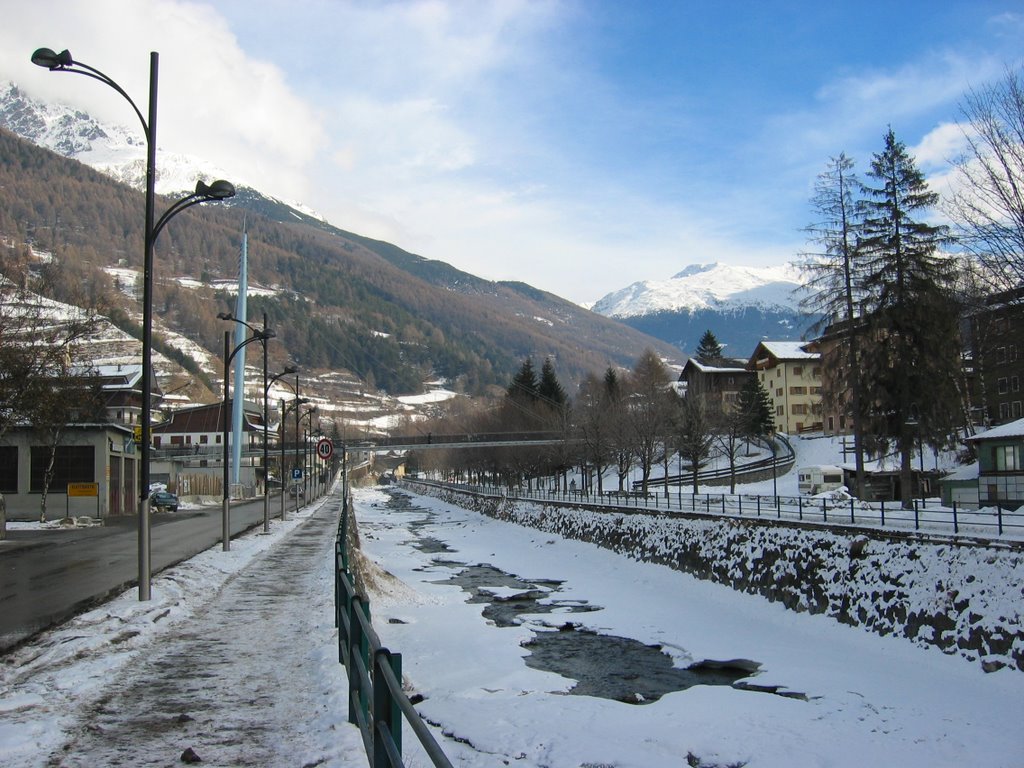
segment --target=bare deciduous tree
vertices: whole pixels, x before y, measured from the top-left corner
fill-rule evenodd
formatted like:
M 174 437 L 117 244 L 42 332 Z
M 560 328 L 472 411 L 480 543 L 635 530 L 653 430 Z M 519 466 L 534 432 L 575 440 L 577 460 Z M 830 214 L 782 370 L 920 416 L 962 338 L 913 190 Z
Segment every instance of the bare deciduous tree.
M 960 107 L 965 121 L 961 126 L 968 147 L 958 160 L 955 191 L 945 202 L 946 212 L 955 223 L 959 240 L 978 260 L 1001 289 L 1014 289 L 1024 284 L 1024 77 L 1021 70 L 1008 71 L 1000 82 L 985 88 L 969 91 Z

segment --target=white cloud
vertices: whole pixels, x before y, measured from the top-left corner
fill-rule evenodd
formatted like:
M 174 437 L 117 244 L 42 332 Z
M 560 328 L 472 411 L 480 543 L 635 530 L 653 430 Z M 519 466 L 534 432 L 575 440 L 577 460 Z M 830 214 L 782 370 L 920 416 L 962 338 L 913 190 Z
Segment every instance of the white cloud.
M 635 279 L 663 279 L 694 260 L 776 264 L 790 260 L 802 246 L 800 232 L 812 183 L 827 159 L 843 149 L 863 162 L 876 150 L 889 123 L 903 141 L 914 142 L 921 167 L 936 175 L 946 152 L 954 150 L 949 107 L 966 88 L 1003 72 L 997 54 L 939 53 L 872 71 L 823 70 L 824 83 L 789 114 L 749 115 L 749 125 L 709 124 L 715 105 L 693 104 L 691 93 L 673 79 L 653 91 L 634 93 L 597 51 L 615 32 L 594 22 L 588 4 L 542 0 L 351 2 L 340 0 L 218 0 L 214 3 L 182 0 L 36 0 L 32 4 L 7 1 L 0 30 L 0 79 L 12 79 L 31 94 L 72 103 L 103 119 L 133 126 L 134 118 L 118 94 L 79 78 L 49 74 L 28 63 L 33 47 L 69 45 L 73 53 L 116 78 L 145 108 L 149 50 L 160 50 L 159 143 L 163 149 L 206 158 L 239 182 L 251 183 L 267 193 L 308 204 L 337 225 L 491 278 L 521 279 L 580 301 L 590 301 Z M 942 114 L 922 129 L 920 116 Z
M 951 163 L 955 161 L 966 148 L 967 144 L 963 129 L 959 124 L 952 122 L 944 122 L 928 133 L 914 146 L 908 148 L 909 153 L 913 156 L 919 168 L 923 171 L 928 172 L 932 170 L 939 171 L 947 169 Z
M 306 198 L 311 191 L 305 181 L 306 173 L 326 135 L 316 110 L 291 93 L 283 73 L 273 64 L 247 56 L 221 16 L 210 6 L 161 0 L 94 0 L 86 4 L 41 0 L 5 8 L 3 29 L 0 33 L 0 74 L 15 81 L 31 94 L 77 106 L 104 120 L 134 127 L 138 125 L 125 101 L 112 90 L 80 77 L 47 73 L 28 62 L 35 47 L 69 47 L 75 57 L 110 76 L 130 95 L 145 116 L 148 112 L 150 50 L 159 51 L 157 142 L 161 149 L 201 157 L 234 172 L 236 182 L 254 178 L 277 194 Z

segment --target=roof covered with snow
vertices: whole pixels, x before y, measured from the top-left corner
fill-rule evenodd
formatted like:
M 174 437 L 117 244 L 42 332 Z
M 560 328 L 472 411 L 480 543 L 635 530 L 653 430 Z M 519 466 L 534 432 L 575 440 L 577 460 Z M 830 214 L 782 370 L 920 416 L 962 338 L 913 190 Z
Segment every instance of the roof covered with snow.
M 1024 437 L 1024 419 L 1018 419 L 1018 420 L 997 426 L 966 439 L 970 441 L 1012 438 L 1019 438 Z
M 805 360 L 820 359 L 820 354 L 814 352 L 810 352 L 805 349 L 806 342 L 800 341 L 761 341 L 759 344 L 759 349 L 763 349 L 773 356 L 781 360 Z M 759 351 L 755 350 L 755 357 Z

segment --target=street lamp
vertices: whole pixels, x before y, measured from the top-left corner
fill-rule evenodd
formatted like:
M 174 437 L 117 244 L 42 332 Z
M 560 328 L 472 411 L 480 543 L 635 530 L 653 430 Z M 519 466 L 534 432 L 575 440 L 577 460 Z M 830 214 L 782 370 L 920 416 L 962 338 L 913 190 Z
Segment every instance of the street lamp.
M 319 456 L 318 448 L 320 441 L 324 439 L 325 435 L 323 429 L 318 426 L 317 430 L 312 435 L 315 439 L 312 455 L 313 457 L 312 461 L 314 466 L 316 466 L 316 473 L 313 479 L 313 489 L 314 497 L 319 498 L 322 491 L 320 479 L 325 465 L 324 460 Z
M 266 376 L 266 341 L 275 337 L 275 333 L 265 327 L 261 330 L 244 324 L 252 330 L 253 335 L 239 344 L 231 351 L 230 331 L 225 331 L 224 340 L 224 399 L 222 410 L 223 454 L 222 546 L 224 551 L 230 551 L 230 506 L 228 420 L 227 411 L 230 398 L 230 363 L 238 352 L 250 344 L 260 342 L 264 348 L 264 380 Z M 219 319 L 241 321 L 221 312 L 218 316 Z M 237 398 L 239 386 L 236 381 L 235 395 Z M 242 406 L 244 409 L 244 381 L 242 390 L 243 396 Z
M 302 456 L 303 456 L 301 468 L 303 469 L 303 487 L 308 490 L 308 474 L 306 456 L 308 452 L 308 441 L 303 434 Z M 301 420 L 307 417 L 311 417 L 318 412 L 318 408 L 314 406 L 301 415 L 297 409 L 296 413 L 296 438 L 297 442 L 300 432 L 300 424 Z M 297 443 L 296 448 L 296 464 L 299 465 L 299 447 Z M 297 514 L 299 506 L 298 499 L 299 495 L 296 491 L 296 505 L 295 510 Z M 310 428 L 312 428 L 312 418 L 309 419 Z
M 296 410 L 298 420 L 298 410 L 301 405 L 309 402 L 308 398 L 304 398 L 296 397 L 290 405 L 286 405 L 284 400 L 281 401 L 281 462 L 282 483 L 281 504 L 281 519 L 285 521 L 285 498 L 283 477 L 285 462 L 285 438 L 286 418 L 288 411 Z M 298 376 L 295 381 L 298 383 Z
M 260 336 L 263 355 L 263 390 L 264 394 L 263 403 L 263 460 L 262 464 L 264 475 L 264 533 L 269 533 L 269 480 L 267 446 L 267 423 L 269 418 L 266 393 L 268 389 L 267 350 L 266 339 L 275 337 L 275 333 L 268 328 L 267 317 L 264 311 L 263 316 L 263 331 L 255 328 L 247 322 L 235 317 L 230 313 L 218 313 L 218 319 L 239 323 L 253 332 L 254 336 Z M 294 372 L 294 367 L 279 375 Z M 236 476 L 239 471 L 236 467 Z M 238 387 L 236 381 L 236 392 Z
M 268 409 L 269 389 L 275 382 L 283 377 L 297 372 L 297 368 L 293 366 L 286 366 L 281 372 L 266 380 L 266 371 L 264 371 L 264 422 L 263 426 L 264 436 L 263 441 L 264 489 L 264 532 L 269 532 L 269 474 L 268 441 L 268 422 L 269 418 Z M 283 459 L 278 473 L 282 475 L 281 480 L 282 508 L 284 491 L 283 474 Z
M 171 217 L 191 206 L 205 202 L 225 200 L 235 195 L 235 188 L 227 181 L 216 181 L 210 185 L 198 181 L 195 192 L 177 201 L 155 222 L 156 140 L 157 114 L 158 52 L 150 52 L 149 106 L 147 119 L 124 89 L 107 75 L 92 67 L 74 60 L 68 49 L 57 53 L 47 48 L 39 48 L 31 56 L 31 62 L 52 71 L 79 74 L 99 81 L 112 88 L 127 100 L 140 120 L 147 143 L 143 278 L 143 323 L 141 388 L 142 392 L 140 469 L 138 566 L 139 601 L 151 600 L 151 544 L 149 508 L 151 422 L 153 291 L 153 258 L 155 239 Z

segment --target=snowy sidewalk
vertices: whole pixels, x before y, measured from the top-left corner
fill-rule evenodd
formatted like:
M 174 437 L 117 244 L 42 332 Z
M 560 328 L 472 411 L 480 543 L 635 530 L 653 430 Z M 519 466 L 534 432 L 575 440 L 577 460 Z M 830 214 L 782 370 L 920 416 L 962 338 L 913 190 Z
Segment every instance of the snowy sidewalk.
M 162 575 L 154 586 L 154 607 L 133 608 L 134 591 L 54 632 L 7 658 L 0 684 L 0 762 L 6 766 L 136 766 L 177 764 L 189 748 L 208 766 L 365 766 L 367 760 L 357 728 L 346 723 L 346 674 L 337 660 L 336 632 L 333 626 L 333 544 L 341 501 L 338 495 L 285 523 L 277 523 L 270 536 L 250 534 L 233 542 L 229 554 L 214 549 Z M 246 558 L 241 568 L 227 573 L 215 564 L 234 559 Z M 87 646 L 67 659 L 62 647 L 85 640 Z M 121 645 L 136 645 L 126 654 L 115 650 Z M 254 547 L 264 549 L 245 558 L 245 551 Z M 181 601 L 197 603 L 182 613 Z M 208 578 L 190 572 L 210 569 Z M 148 630 L 147 624 L 163 626 L 167 629 Z M 171 594 L 187 583 L 180 596 Z

